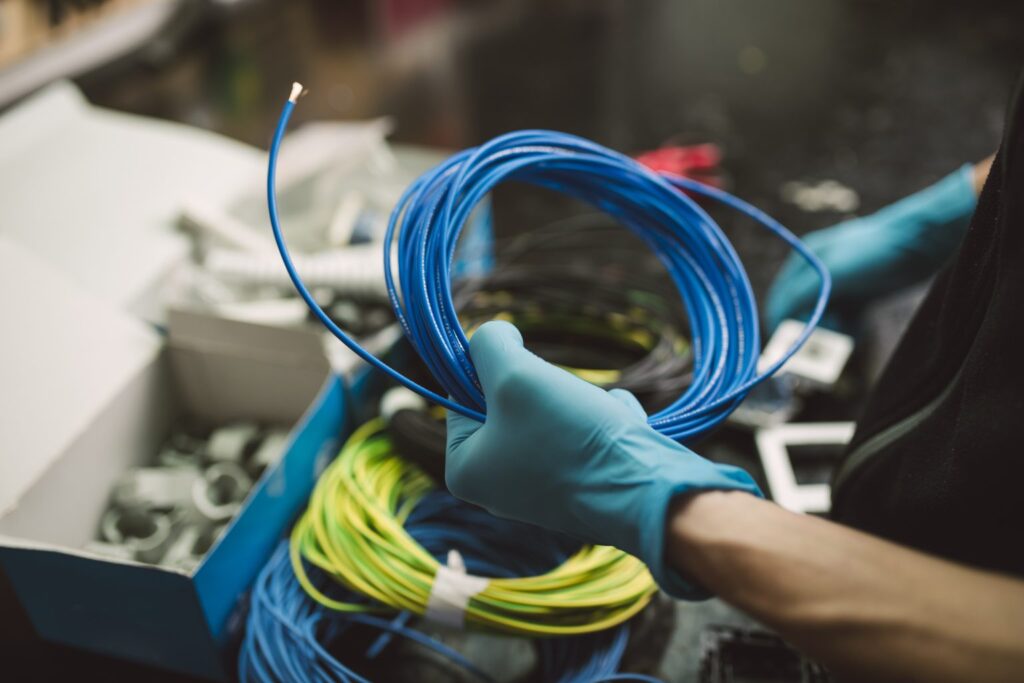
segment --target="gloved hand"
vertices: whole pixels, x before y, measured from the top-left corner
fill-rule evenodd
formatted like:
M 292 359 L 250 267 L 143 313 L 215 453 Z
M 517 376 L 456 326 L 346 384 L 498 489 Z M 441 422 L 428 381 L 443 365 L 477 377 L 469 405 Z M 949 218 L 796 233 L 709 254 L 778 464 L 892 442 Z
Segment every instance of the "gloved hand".
M 937 183 L 871 215 L 855 219 L 806 235 L 803 240 L 828 268 L 832 276 L 833 290 L 824 325 L 849 331 L 871 301 L 922 280 L 934 273 L 958 246 L 965 232 L 976 204 L 973 165 L 967 164 Z M 790 255 L 771 287 L 765 307 L 766 323 L 770 332 L 785 318 L 808 319 L 820 288 L 819 277 L 804 259 L 795 253 Z
M 711 489 L 733 489 L 761 495 L 751 476 L 739 468 L 712 463 L 652 429 L 639 402 L 627 391 L 600 389 L 545 361 L 525 349 L 518 329 L 505 322 L 489 322 L 479 328 L 470 340 L 470 352 L 487 401 L 487 418 L 484 424 L 449 411 L 446 482 L 453 495 L 483 507 L 495 515 L 526 522 L 569 534 L 588 542 L 615 546 L 645 561 L 660 586 L 680 598 L 696 599 L 707 597 L 703 590 L 684 581 L 665 565 L 666 512 L 674 496 Z

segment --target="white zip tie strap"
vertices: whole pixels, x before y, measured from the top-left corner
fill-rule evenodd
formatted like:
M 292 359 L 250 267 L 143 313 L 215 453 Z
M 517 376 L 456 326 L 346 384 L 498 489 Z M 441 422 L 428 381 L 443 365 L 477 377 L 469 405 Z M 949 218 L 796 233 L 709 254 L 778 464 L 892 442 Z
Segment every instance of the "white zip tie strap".
M 488 578 L 467 574 L 462 555 L 455 549 L 449 551 L 446 564 L 439 565 L 424 613 L 424 618 L 436 624 L 460 630 L 464 627 L 465 612 L 471 598 L 486 589 L 489 583 Z

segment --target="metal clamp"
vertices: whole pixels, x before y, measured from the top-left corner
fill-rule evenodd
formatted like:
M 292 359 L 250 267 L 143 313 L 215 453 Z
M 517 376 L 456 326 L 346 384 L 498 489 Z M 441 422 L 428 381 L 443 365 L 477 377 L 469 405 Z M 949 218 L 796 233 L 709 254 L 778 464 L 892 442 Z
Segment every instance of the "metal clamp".
M 173 434 L 157 458 L 159 466 L 134 468 L 122 474 L 114 484 L 110 506 L 101 519 L 99 539 L 86 545 L 85 550 L 96 555 L 117 560 L 134 560 L 187 572 L 193 571 L 239 511 L 255 480 L 265 469 L 278 461 L 286 449 L 290 433 L 285 430 L 263 430 L 257 423 L 240 421 L 215 430 L 206 443 L 184 431 Z
M 161 510 L 165 511 L 188 504 L 194 484 L 200 477 L 198 470 L 193 467 L 152 467 L 133 469 L 123 474 L 115 485 L 112 497 L 114 505 L 127 509 Z
M 208 461 L 212 463 L 228 462 L 233 463 L 241 463 L 253 445 L 260 432 L 258 425 L 251 422 L 237 422 L 214 430 L 211 435 L 205 449 L 205 455 Z
M 249 462 L 249 470 L 254 478 L 258 478 L 265 470 L 275 464 L 282 456 L 287 446 L 289 438 L 289 432 L 285 430 L 273 430 L 268 432 L 257 448 Z
M 237 513 L 241 505 L 252 486 L 252 480 L 240 466 L 230 462 L 223 462 L 214 465 L 207 469 L 202 478 L 194 483 L 191 496 L 193 508 L 201 521 L 211 525 L 226 522 Z
M 204 532 L 197 526 L 191 525 L 183 528 L 160 561 L 161 566 L 190 572 L 198 567 L 209 544 L 204 542 Z
M 101 534 L 108 543 L 123 545 L 131 549 L 137 561 L 149 563 L 156 563 L 161 559 L 171 539 L 172 525 L 170 519 L 166 514 L 138 509 L 122 509 L 114 507 L 108 510 L 101 520 Z

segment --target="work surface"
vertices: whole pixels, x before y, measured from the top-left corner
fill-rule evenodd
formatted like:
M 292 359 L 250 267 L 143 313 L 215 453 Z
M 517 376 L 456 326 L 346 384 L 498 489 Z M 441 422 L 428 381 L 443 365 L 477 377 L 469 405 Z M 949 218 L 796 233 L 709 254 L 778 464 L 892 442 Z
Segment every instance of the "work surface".
M 567 3 L 556 9 L 545 3 L 496 3 L 440 9 L 428 20 L 378 9 L 374 3 L 342 3 L 320 0 L 244 8 L 221 23 L 211 22 L 171 60 L 157 68 L 130 65 L 82 81 L 87 95 L 99 104 L 200 124 L 262 146 L 292 79 L 301 77 L 311 90 L 299 114 L 303 119 L 393 115 L 397 141 L 448 147 L 466 147 L 513 128 L 544 127 L 581 134 L 629 153 L 668 144 L 713 141 L 722 147 L 728 188 L 800 233 L 834 223 L 845 215 L 834 211 L 808 212 L 783 199 L 782 186 L 789 181 L 835 180 L 857 192 L 863 214 L 935 180 L 962 163 L 986 157 L 998 143 L 1004 107 L 1016 71 L 1024 61 L 1024 4 L 1017 2 L 877 2 L 720 0 L 695 2 Z M 0 650 L 4 666 L 26 671 L 10 680 L 50 680 L 88 674 L 93 680 L 171 680 L 148 670 L 35 642 L 0 578 Z M 677 607 L 677 624 L 661 672 L 671 681 L 695 681 L 697 640 L 703 623 L 748 623 L 718 601 Z M 544 194 L 510 192 L 498 195 L 495 207 L 498 236 L 543 224 L 570 210 Z M 785 254 L 784 247 L 751 226 L 724 222 L 760 294 Z

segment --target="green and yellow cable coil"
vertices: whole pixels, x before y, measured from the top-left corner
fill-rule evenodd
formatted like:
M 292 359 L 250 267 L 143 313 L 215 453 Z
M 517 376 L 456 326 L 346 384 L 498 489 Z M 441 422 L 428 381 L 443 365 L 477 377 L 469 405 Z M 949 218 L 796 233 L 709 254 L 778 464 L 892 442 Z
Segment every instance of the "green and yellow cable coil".
M 420 499 L 435 486 L 419 468 L 396 454 L 384 429 L 384 420 L 377 418 L 357 429 L 318 481 L 307 508 L 291 535 L 291 559 L 298 581 L 313 599 L 331 609 L 349 612 L 385 612 L 404 609 L 422 616 L 425 612 L 439 563 L 404 530 L 403 523 Z M 622 623 L 644 609 L 657 589 L 646 567 L 639 560 L 615 548 L 604 546 L 584 546 L 557 568 L 537 576 L 491 579 L 486 588 L 471 598 L 465 612 L 465 623 L 501 632 L 530 636 L 559 636 L 600 631 Z M 303 559 L 343 585 L 373 599 L 377 604 L 358 604 L 334 600 L 315 587 L 307 575 Z

